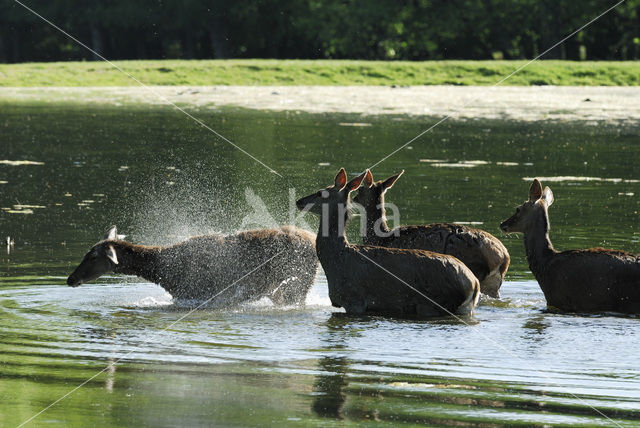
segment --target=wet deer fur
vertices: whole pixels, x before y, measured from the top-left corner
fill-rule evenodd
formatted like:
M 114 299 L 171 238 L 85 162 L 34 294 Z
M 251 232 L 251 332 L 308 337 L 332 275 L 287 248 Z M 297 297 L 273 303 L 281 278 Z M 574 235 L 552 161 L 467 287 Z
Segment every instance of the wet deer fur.
M 510 262 L 510 257 L 506 248 L 496 237 L 485 231 L 457 224 L 445 223 L 437 223 L 425 225 L 396 226 L 393 230 L 388 227 L 385 214 L 385 193 L 405 171 L 381 181 L 375 182 L 370 172 L 365 176 L 363 184 L 359 189 L 354 201 L 363 207 L 366 215 L 366 225 L 363 236 L 363 244 L 396 248 L 421 249 L 455 256 L 469 267 L 480 282 L 481 292 L 495 298 L 500 297 L 499 291 Z
M 501 229 L 506 232 L 523 232 L 526 254 L 529 265 L 545 296 L 548 306 L 567 312 L 603 312 L 640 313 L 640 256 L 622 251 L 598 248 L 571 250 L 559 252 L 554 249 L 549 237 L 550 224 L 547 210 L 554 200 L 553 194 L 548 186 L 543 190 L 540 182 L 536 178 L 530 186 L 529 199 L 517 208 L 515 214 L 500 225 Z
M 359 186 L 364 177 L 364 173 L 348 182 L 345 172 L 342 168 L 335 178 L 334 185 L 297 201 L 298 209 L 310 211 L 320 215 L 320 229 L 316 239 L 317 254 L 327 277 L 330 300 L 335 307 L 342 307 L 350 314 L 381 314 L 408 317 L 424 317 L 472 313 L 479 296 L 479 282 L 470 270 L 455 257 L 421 250 L 399 249 L 365 245 L 354 245 L 349 243 L 344 232 L 348 209 L 350 192 Z M 413 290 L 402 281 L 426 295 L 428 299 Z
M 94 245 L 68 279 L 67 283 L 73 287 L 92 280 L 106 273 L 111 272 L 138 276 L 160 285 L 176 299 L 190 299 L 201 300 L 210 298 L 232 284 L 230 288 L 211 302 L 214 306 L 218 304 L 231 305 L 258 299 L 267 296 L 277 304 L 303 304 L 315 277 L 318 261 L 315 251 L 315 234 L 290 226 L 272 229 L 252 230 L 229 235 L 209 235 L 197 236 L 170 246 L 149 246 L 132 244 L 123 240 L 113 226 L 103 240 Z M 260 265 L 273 257 L 267 264 Z

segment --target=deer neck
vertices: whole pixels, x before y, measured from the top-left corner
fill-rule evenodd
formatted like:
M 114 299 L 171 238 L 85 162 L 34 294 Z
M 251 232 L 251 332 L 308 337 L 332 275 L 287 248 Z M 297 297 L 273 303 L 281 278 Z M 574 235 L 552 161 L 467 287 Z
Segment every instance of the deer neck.
M 386 219 L 386 213 L 383 199 L 376 205 L 371 205 L 366 207 L 366 228 L 365 235 L 362 240 L 366 244 L 376 242 L 381 234 L 388 234 L 390 231 Z
M 526 254 L 530 269 L 539 282 L 544 275 L 546 266 L 549 260 L 556 252 L 549 238 L 549 231 L 550 225 L 546 206 L 540 206 L 534 213 L 534 220 L 525 231 L 524 238 Z
M 336 266 L 335 259 L 340 256 L 341 251 L 349 244 L 345 234 L 345 230 L 348 218 L 346 205 L 337 204 L 339 205 L 328 207 L 328 212 L 323 212 L 320 218 L 320 225 L 316 240 L 316 245 L 318 256 L 322 263 L 324 259 L 323 267 L 326 272 L 326 266 Z
M 118 242 L 114 244 L 119 263 L 116 267 L 115 272 L 125 274 L 139 276 L 151 282 L 160 283 L 163 275 L 160 270 L 161 266 L 159 259 L 162 247 L 137 245 L 126 242 Z

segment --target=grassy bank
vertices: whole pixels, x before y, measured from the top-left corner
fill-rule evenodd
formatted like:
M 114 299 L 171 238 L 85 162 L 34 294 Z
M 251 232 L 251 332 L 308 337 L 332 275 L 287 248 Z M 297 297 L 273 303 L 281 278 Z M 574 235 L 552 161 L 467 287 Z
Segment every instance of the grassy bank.
M 151 85 L 492 85 L 512 72 L 527 61 L 449 61 L 407 62 L 331 60 L 312 61 L 308 60 L 150 60 L 146 61 L 116 61 L 117 65 L 143 83 Z M 640 86 L 640 62 L 596 62 L 536 61 L 509 78 L 503 85 L 528 86 L 532 85 L 623 86 Z M 0 86 L 129 86 L 138 84 L 106 62 L 61 62 L 53 63 L 0 64 Z

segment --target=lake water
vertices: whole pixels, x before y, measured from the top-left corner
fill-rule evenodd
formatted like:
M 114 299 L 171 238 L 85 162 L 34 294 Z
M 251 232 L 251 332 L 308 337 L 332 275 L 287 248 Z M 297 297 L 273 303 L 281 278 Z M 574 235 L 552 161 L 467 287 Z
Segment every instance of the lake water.
M 280 173 L 282 179 L 179 113 L 164 107 L 119 107 L 0 104 L 0 236 L 12 236 L 14 247 L 0 246 L 0 426 L 18 426 L 55 402 L 26 426 L 66 426 L 351 425 L 381 421 L 392 424 L 450 426 L 640 426 L 640 319 L 635 317 L 563 315 L 545 312 L 545 300 L 527 267 L 521 237 L 500 234 L 498 227 L 528 195 L 529 177 L 539 177 L 554 190 L 556 202 L 550 210 L 552 239 L 557 249 L 602 246 L 640 252 L 638 219 L 640 210 L 639 127 L 579 123 L 519 123 L 499 121 L 446 122 L 373 169 L 375 178 L 407 170 L 387 196 L 401 209 L 401 223 L 467 222 L 500 236 L 513 257 L 501 300 L 482 300 L 473 318 L 412 321 L 374 317 L 348 317 L 329 303 L 324 275 L 320 274 L 304 308 L 275 309 L 267 300 L 225 311 L 181 308 L 158 286 L 128 277 L 110 276 L 77 288 L 67 288 L 65 278 L 112 223 L 134 243 L 165 244 L 196 234 L 292 222 L 292 201 L 330 183 L 341 165 L 353 174 L 371 165 L 434 123 L 438 119 L 254 112 L 239 110 L 192 110 L 195 115 Z M 352 224 L 350 239 L 357 240 L 357 224 Z M 309 215 L 305 219 L 313 229 L 318 221 Z M 12 164 L 2 160 L 36 162 Z

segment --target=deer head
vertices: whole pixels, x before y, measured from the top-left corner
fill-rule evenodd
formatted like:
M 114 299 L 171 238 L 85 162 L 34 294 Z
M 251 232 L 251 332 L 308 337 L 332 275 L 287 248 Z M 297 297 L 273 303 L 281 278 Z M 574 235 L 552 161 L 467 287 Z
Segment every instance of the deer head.
M 67 279 L 67 285 L 75 287 L 98 278 L 107 273 L 114 271 L 119 262 L 114 244 L 116 241 L 120 241 L 124 239 L 126 235 L 118 235 L 116 226 L 112 226 L 106 233 L 103 240 L 94 245 L 86 254 L 80 264 Z
M 331 209 L 341 205 L 345 207 L 345 211 L 349 200 L 349 196 L 350 192 L 358 188 L 362 182 L 368 170 L 347 182 L 347 173 L 342 167 L 334 179 L 334 184 L 322 189 L 315 193 L 300 199 L 296 202 L 298 209 L 311 212 L 319 215 L 323 215 L 323 205 Z
M 384 195 L 386 191 L 394 185 L 397 180 L 404 172 L 404 170 L 397 174 L 390 177 L 383 181 L 374 182 L 371 172 L 367 170 L 361 187 L 358 189 L 358 193 L 353 199 L 354 202 L 361 205 L 366 209 L 377 208 L 382 208 L 384 201 Z
M 554 198 L 551 190 L 548 186 L 543 189 L 539 180 L 535 179 L 529 188 L 529 200 L 517 207 L 514 215 L 500 224 L 501 231 L 508 232 L 519 232 L 524 233 L 533 223 L 535 217 L 535 213 L 542 209 L 546 213 L 547 208 L 552 205 Z

